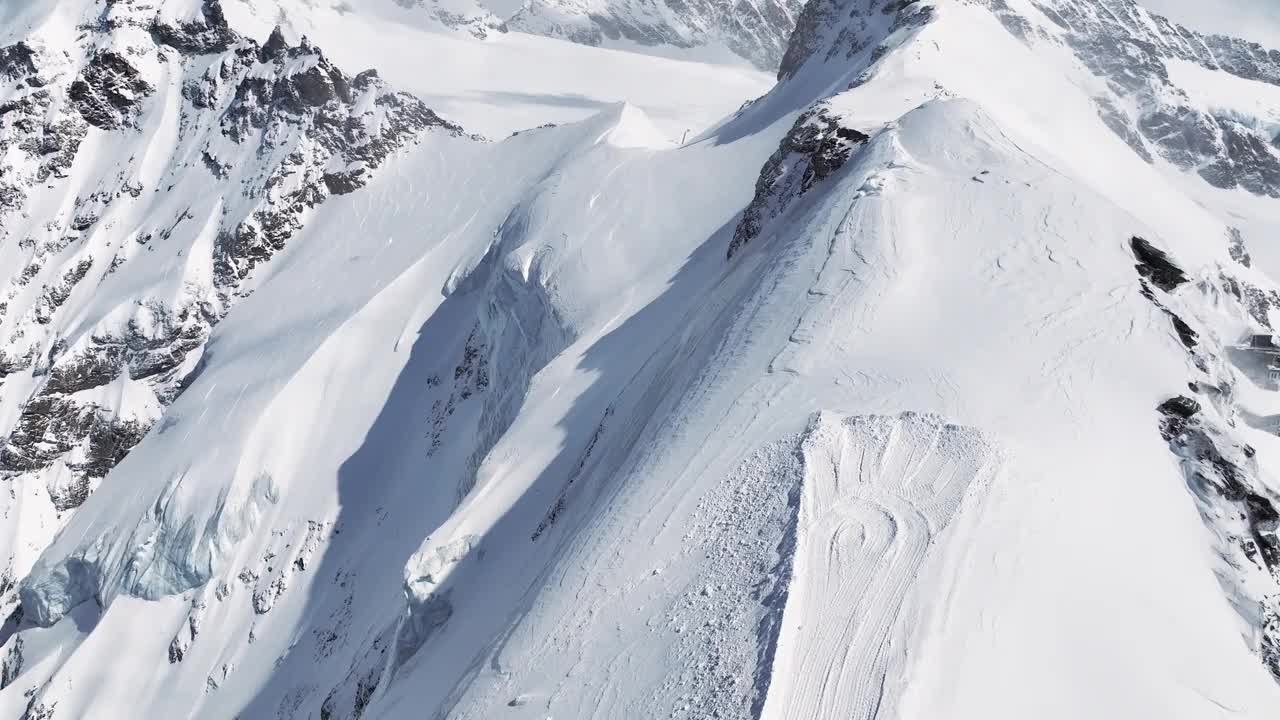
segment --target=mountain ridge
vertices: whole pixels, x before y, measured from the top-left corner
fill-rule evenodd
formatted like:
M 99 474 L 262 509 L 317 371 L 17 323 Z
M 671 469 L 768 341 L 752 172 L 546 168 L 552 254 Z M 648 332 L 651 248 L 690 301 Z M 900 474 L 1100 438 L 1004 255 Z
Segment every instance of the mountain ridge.
M 106 477 L 64 494 L 65 475 L 18 469 L 5 515 L 13 560 L 5 580 L 0 707 L 22 717 L 182 713 L 202 717 L 618 717 L 650 712 L 675 717 L 1214 717 L 1222 705 L 1264 718 L 1277 700 L 1277 504 L 1273 391 L 1240 354 L 1239 338 L 1271 332 L 1280 295 L 1264 245 L 1275 218 L 1267 108 L 1224 93 L 1205 103 L 1199 72 L 1271 88 L 1270 52 L 1186 30 L 1123 0 L 813 1 L 801 15 L 774 88 L 686 145 L 669 144 L 639 108 L 621 103 L 590 119 L 486 143 L 370 74 L 347 75 L 309 42 L 276 31 L 261 45 L 232 31 L 217 1 L 181 8 L 109 2 L 67 60 L 26 39 L 1 49 L 4 119 L 24 140 L 4 148 L 5 182 L 22 181 L 0 251 L 41 260 L 10 300 L 36 352 L 17 354 L 2 382 L 7 459 L 52 451 Z M 98 246 L 133 250 L 99 279 Z

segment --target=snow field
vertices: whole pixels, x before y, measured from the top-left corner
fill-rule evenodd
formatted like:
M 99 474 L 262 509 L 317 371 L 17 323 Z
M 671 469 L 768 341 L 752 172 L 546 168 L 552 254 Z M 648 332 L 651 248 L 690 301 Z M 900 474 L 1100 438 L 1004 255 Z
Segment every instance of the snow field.
M 1030 52 L 981 7 L 945 1 L 936 20 L 861 77 L 873 49 L 815 64 L 695 142 L 676 148 L 674 131 L 743 100 L 732 74 L 509 37 L 488 42 L 435 39 L 375 16 L 341 19 L 317 8 L 308 32 L 355 69 L 372 64 L 463 112 L 463 124 L 495 136 L 551 120 L 581 120 L 489 144 L 431 136 L 393 160 L 362 191 L 330 200 L 255 280 L 255 290 L 216 329 L 199 376 L 44 552 L 24 589 L 31 624 L 18 635 L 23 674 L 0 694 L 0 712 L 20 715 L 33 697 L 69 716 L 418 718 L 870 718 L 1023 720 L 1271 718 L 1280 693 L 1252 650 L 1215 574 L 1224 570 L 1157 426 L 1156 404 L 1202 377 L 1164 313 L 1141 295 L 1128 238 L 1140 234 L 1171 253 L 1197 279 L 1164 301 L 1203 330 L 1213 304 L 1201 294 L 1227 263 L 1224 219 L 1166 167 L 1142 163 L 1099 119 L 1091 97 L 1102 85 L 1055 51 Z M 843 124 L 871 136 L 839 169 L 781 212 L 730 262 L 724 252 L 763 165 L 808 102 L 834 94 L 827 103 Z M 145 171 L 160 178 L 173 118 L 166 114 Z M 1277 457 L 1280 439 L 1256 432 L 1259 458 Z M 457 88 L 445 62 L 409 63 L 458 51 Z M 633 97 L 583 121 L 622 86 Z M 104 284 L 104 313 L 130 291 Z M 690 79 L 672 96 L 664 72 Z M 176 254 L 148 265 L 165 277 Z M 1222 334 L 1249 327 L 1233 317 Z

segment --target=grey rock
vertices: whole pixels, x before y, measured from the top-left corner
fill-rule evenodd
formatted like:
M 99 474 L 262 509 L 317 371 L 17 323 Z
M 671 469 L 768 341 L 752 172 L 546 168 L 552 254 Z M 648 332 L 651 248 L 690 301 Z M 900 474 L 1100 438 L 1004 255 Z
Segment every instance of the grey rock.
M 71 293 L 79 282 L 84 279 L 93 264 L 92 257 L 86 257 L 64 273 L 57 283 L 46 286 L 37 301 L 34 312 L 34 318 L 37 323 L 48 324 L 56 311 L 69 297 Z
M 301 213 L 323 202 L 329 195 L 350 193 L 366 184 L 369 174 L 391 153 L 407 144 L 422 131 L 432 127 L 459 136 L 463 128 L 444 120 L 413 96 L 388 90 L 375 72 L 367 71 L 350 79 L 306 41 L 291 48 L 277 30 L 258 55 L 259 62 L 278 68 L 271 81 L 261 73 L 245 76 L 235 88 L 232 102 L 220 120 L 223 134 L 239 143 L 261 141 L 274 128 L 303 125 L 306 136 L 324 152 L 315 158 L 287 157 L 266 184 L 269 188 L 277 178 L 297 174 L 303 167 L 324 165 L 327 159 L 338 157 L 346 169 L 326 172 L 235 226 L 219 232 L 215 268 L 221 285 L 230 288 L 248 276 L 254 267 L 274 255 L 301 226 Z M 358 110 L 358 98 L 370 96 L 384 115 L 375 128 Z M 315 58 L 315 63 L 299 74 L 285 72 L 285 61 L 306 55 Z
M 881 44 L 888 35 L 898 30 L 923 27 L 934 17 L 933 7 L 917 0 L 812 0 L 804 5 L 779 66 L 778 77 L 782 81 L 794 75 L 798 69 L 812 58 L 820 56 L 826 61 L 847 61 L 870 49 L 873 61 L 887 50 Z M 888 33 L 882 28 L 888 21 Z
M 11 80 L 22 80 L 27 79 L 36 74 L 37 68 L 34 61 L 35 57 L 35 51 L 23 41 L 10 46 L 0 48 L 0 75 Z
M 174 24 L 157 21 L 153 5 L 109 1 L 96 21 L 83 25 L 84 63 L 20 44 L 0 49 L 0 82 L 9 91 L 0 110 L 0 163 L 16 158 L 22 165 L 0 165 L 0 215 L 23 212 L 39 182 L 53 186 L 69 171 L 90 126 L 130 137 L 158 78 L 143 77 L 144 56 L 184 74 L 179 135 L 226 193 L 250 198 L 239 215 L 223 215 L 212 250 L 213 286 L 191 286 L 178 300 L 133 299 L 144 312 L 116 329 L 101 330 L 70 347 L 54 334 L 59 314 L 76 293 L 93 291 L 85 285 L 111 273 L 129 271 L 128 252 L 116 252 L 101 273 L 93 273 L 94 257 L 67 253 L 72 244 L 94 236 L 112 203 L 173 187 L 145 187 L 128 171 L 77 200 L 68 218 L 50 218 L 43 236 L 16 240 L 29 257 L 7 289 L 11 298 L 28 285 L 43 281 L 32 308 L 20 318 L 0 353 L 0 378 L 29 371 L 35 388 L 0 444 L 0 477 L 33 474 L 60 461 L 71 471 L 46 485 L 52 503 L 60 512 L 77 508 L 96 485 L 147 433 L 153 420 L 119 416 L 118 410 L 88 401 L 79 394 L 127 377 L 148 384 L 162 404 L 172 402 L 200 372 L 198 361 L 214 326 L 241 295 L 240 285 L 256 266 L 270 259 L 302 225 L 306 212 L 333 195 L 358 191 L 389 156 L 429 129 L 462 137 L 463 129 L 440 118 L 415 97 L 389 89 L 373 70 L 349 78 L 305 39 L 292 46 L 278 30 L 262 45 L 237 35 L 228 26 L 218 0 L 205 0 L 199 17 Z M 172 217 L 149 216 L 131 234 L 144 249 L 178 234 L 185 242 L 194 231 L 191 213 L 183 209 Z M 218 157 L 218 144 L 229 140 L 266 162 L 240 167 Z M 145 42 L 126 46 L 100 40 L 121 27 Z M 0 295 L 0 316 L 9 314 L 8 299 Z
M 8 81 L 11 85 L 7 101 L 0 103 L 0 158 L 26 157 L 35 165 L 28 176 L 13 166 L 0 162 L 0 216 L 21 210 L 25 205 L 30 185 L 65 176 L 87 132 L 88 124 L 77 115 L 60 117 L 54 113 L 55 95 L 39 75 L 41 61 L 39 55 L 23 42 L 0 50 L 0 82 Z M 17 155 L 7 155 L 15 149 Z
M 798 198 L 806 193 L 815 185 L 839 170 L 848 160 L 856 147 L 866 143 L 868 136 L 860 131 L 842 125 L 840 118 L 831 113 L 823 104 L 801 116 L 781 142 L 779 147 L 765 164 L 756 183 L 755 194 L 738 224 L 726 253 L 727 258 L 731 258 L 746 244 L 761 234 L 765 224 L 782 213 Z
M 1165 292 L 1171 292 L 1181 285 L 1189 281 L 1188 275 L 1163 251 L 1156 248 L 1148 241 L 1140 237 L 1135 236 L 1130 239 L 1130 247 L 1138 263 L 1135 268 L 1142 277 L 1147 279 Z

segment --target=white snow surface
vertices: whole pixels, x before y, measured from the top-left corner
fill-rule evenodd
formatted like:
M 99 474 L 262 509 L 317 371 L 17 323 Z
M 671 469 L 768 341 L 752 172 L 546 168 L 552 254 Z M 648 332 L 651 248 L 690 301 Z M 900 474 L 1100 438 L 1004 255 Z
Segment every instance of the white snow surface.
M 1147 237 L 1192 276 L 1165 299 L 1214 349 L 1260 327 L 1217 284 L 1225 272 L 1271 292 L 1280 201 L 1216 189 L 1162 162 L 1146 163 L 1100 120 L 1093 98 L 1105 85 L 1066 54 L 1019 42 L 979 3 L 938 0 L 922 28 L 863 27 L 875 40 L 851 54 L 819 52 L 774 89 L 756 72 L 578 46 L 511 33 L 478 39 L 300 3 L 288 21 L 351 71 L 367 66 L 493 142 L 433 132 L 387 161 L 364 189 L 325 200 L 215 329 L 188 388 L 165 409 L 124 383 L 94 390 L 160 421 L 69 518 L 52 519 L 10 504 L 3 531 L 21 539 L 26 523 L 63 524 L 20 585 L 24 623 L 4 632 L 0 717 L 403 718 L 862 718 L 1022 720 L 1275 718 L 1280 687 L 1257 656 L 1258 637 L 1224 591 L 1226 566 L 1159 429 L 1156 405 L 1208 376 L 1139 285 L 1129 238 Z M 783 208 L 731 259 L 725 253 L 765 165 L 802 112 L 814 106 L 869 137 L 840 165 Z M 1196 68 L 1173 68 L 1192 101 L 1273 122 L 1280 99 Z M 63 3 L 0 6 L 56 43 Z M 1268 487 L 1278 489 L 1280 437 L 1248 430 Z M 1246 269 L 1228 255 L 1227 226 L 1240 227 L 1262 260 Z M 82 304 L 82 326 L 135 291 L 118 281 L 111 297 Z M 1241 382 L 1241 399 L 1254 413 L 1275 412 L 1274 394 Z M 236 19 L 251 35 L 276 21 L 257 9 Z M 1053 28 L 1028 0 L 1007 2 L 1050 34 Z M 173 128 L 164 121 L 140 131 L 159 147 Z M 222 199 L 196 198 L 213 218 Z M 88 157 L 110 158 L 94 135 Z M 684 128 L 707 131 L 681 146 Z
M 589 46 L 517 32 L 490 33 L 481 42 L 466 34 L 437 32 L 417 21 L 421 14 L 387 0 L 369 0 L 313 6 L 300 0 L 227 1 L 227 14 L 252 37 L 264 37 L 281 22 L 294 34 L 309 36 L 349 73 L 374 67 L 394 86 L 422 97 L 438 113 L 472 131 L 496 139 L 543 124 L 581 121 L 620 101 L 641 108 L 674 144 L 688 132 L 695 134 L 739 108 L 742 103 L 769 90 L 773 76 L 740 63 L 705 63 L 700 50 L 681 52 L 673 48 L 668 58 Z
M 879 717 L 886 683 L 899 681 L 902 663 L 904 621 L 911 617 L 901 607 L 930 550 L 936 554 L 940 539 L 968 493 L 979 496 L 999 467 L 996 454 L 977 432 L 925 416 L 835 418 L 820 413 L 801 443 L 804 467 L 793 572 L 768 697 L 763 713 L 770 717 L 800 718 Z M 949 536 L 947 544 L 967 541 Z

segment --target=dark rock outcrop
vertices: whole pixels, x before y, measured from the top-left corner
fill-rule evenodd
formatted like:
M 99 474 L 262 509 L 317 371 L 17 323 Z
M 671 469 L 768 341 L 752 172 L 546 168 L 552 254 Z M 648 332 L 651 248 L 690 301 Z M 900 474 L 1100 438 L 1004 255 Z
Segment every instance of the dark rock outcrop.
M 302 224 L 302 215 L 332 194 L 350 193 L 366 184 L 369 173 L 425 129 L 434 128 L 460 135 L 463 129 L 441 118 L 415 97 L 387 89 L 375 71 L 366 71 L 350 79 L 305 40 L 291 48 L 277 29 L 259 53 L 239 53 L 215 75 L 206 74 L 201 82 L 205 89 L 191 91 L 198 98 L 213 98 L 231 80 L 237 80 L 220 123 L 222 133 L 237 144 L 268 143 L 278 136 L 309 147 L 307 153 L 288 154 L 277 169 L 261 183 L 265 191 L 282 190 L 284 178 L 292 176 L 294 185 L 233 228 L 226 228 L 218 234 L 215 265 L 220 285 L 230 288 L 246 277 L 253 267 L 272 256 Z M 305 70 L 288 72 L 301 59 L 309 61 Z M 361 112 L 370 97 L 374 111 Z
M 19 42 L 10 46 L 0 48 L 0 76 L 12 80 L 24 80 L 36 74 L 37 68 L 34 61 L 36 52 L 25 42 Z
M 874 60 L 888 49 L 882 44 L 889 36 L 900 30 L 923 27 L 934 17 L 934 7 L 916 0 L 812 0 L 804 5 L 779 66 L 777 78 L 781 81 L 790 77 L 812 57 L 822 56 L 825 61 L 848 61 L 871 48 Z
M 1135 267 L 1139 274 L 1151 282 L 1157 287 L 1166 292 L 1171 292 L 1189 280 L 1185 273 L 1162 251 L 1156 248 L 1143 238 L 1134 235 L 1129 244 L 1138 263 Z
M 1194 399 L 1181 395 L 1169 399 L 1159 405 L 1157 409 L 1166 419 L 1165 435 L 1168 440 L 1176 429 L 1181 427 L 1185 422 L 1174 427 L 1174 423 L 1187 420 L 1199 412 L 1201 408 L 1199 403 Z
M 1199 374 L 1188 386 L 1192 394 L 1166 398 L 1156 407 L 1158 431 L 1174 457 L 1222 562 L 1216 577 L 1250 631 L 1245 634 L 1264 666 L 1280 681 L 1280 513 L 1280 500 L 1263 477 L 1255 448 L 1239 439 L 1239 421 L 1258 427 L 1256 417 L 1239 407 L 1233 396 L 1237 374 L 1229 355 L 1234 349 L 1219 342 L 1210 328 L 1193 329 L 1164 305 L 1148 282 L 1157 280 L 1150 276 L 1142 281 L 1144 295 L 1194 336 L 1205 340 L 1186 349 Z M 1276 294 L 1252 286 L 1223 267 L 1216 278 L 1204 278 L 1194 284 L 1199 293 L 1181 292 L 1178 303 L 1204 301 L 1234 317 L 1249 309 L 1250 297 Z M 1185 282 L 1185 274 L 1166 256 L 1148 245 L 1140 249 L 1134 237 L 1134 254 L 1145 258 L 1148 268 L 1161 267 L 1175 288 Z M 1267 329 L 1271 328 L 1265 316 L 1257 321 Z
M 37 301 L 34 311 L 34 318 L 37 323 L 44 324 L 50 324 L 53 315 L 67 300 L 78 283 L 85 278 L 93 264 L 92 257 L 86 257 L 67 270 L 56 282 L 46 286 Z
M 13 683 L 22 671 L 24 663 L 23 647 L 24 643 L 23 638 L 19 635 L 14 635 L 12 639 L 2 661 L 0 661 L 0 691 Z
M 1206 358 L 1195 353 L 1199 342 L 1199 334 L 1158 296 L 1152 285 L 1165 293 L 1170 293 L 1190 280 L 1186 275 L 1168 255 L 1140 237 L 1135 236 L 1130 239 L 1130 248 L 1138 262 L 1134 267 L 1141 278 L 1140 285 L 1140 293 L 1169 319 L 1179 339 L 1186 350 L 1191 353 L 1198 366 L 1206 367 Z
M 114 51 L 97 51 L 90 58 L 86 67 L 70 86 L 68 96 L 71 102 L 86 122 L 101 129 L 109 130 L 124 126 L 133 126 L 141 109 L 142 101 L 155 90 L 141 75 L 138 69 L 123 55 Z
M 841 124 L 841 119 L 824 106 L 819 106 L 800 117 L 762 169 L 756 184 L 755 194 L 736 228 L 726 254 L 731 259 L 742 247 L 761 234 L 766 223 L 779 215 L 797 199 L 841 168 L 849 159 L 855 148 L 867 142 L 869 138 L 866 134 Z

